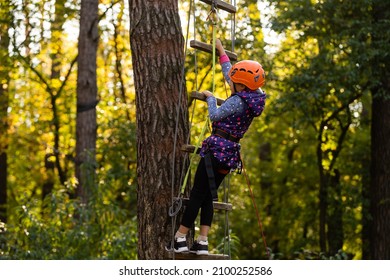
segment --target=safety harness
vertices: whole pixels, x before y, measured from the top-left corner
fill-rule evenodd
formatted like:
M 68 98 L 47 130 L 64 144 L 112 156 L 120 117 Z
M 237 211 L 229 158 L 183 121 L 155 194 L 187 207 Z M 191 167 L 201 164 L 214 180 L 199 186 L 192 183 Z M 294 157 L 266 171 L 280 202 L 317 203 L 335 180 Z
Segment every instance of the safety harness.
M 217 136 L 228 140 L 234 142 L 239 143 L 240 139 L 240 138 L 234 136 L 221 129 L 217 128 L 215 128 L 212 130 L 212 134 Z
M 213 200 L 218 202 L 218 196 L 217 189 L 215 181 L 215 176 L 210 152 L 207 152 L 204 157 L 206 170 L 208 178 L 209 186 Z M 214 135 L 225 139 L 234 142 L 239 143 L 240 139 L 239 138 L 232 135 L 223 130 L 216 128 L 215 127 L 212 131 L 212 135 Z M 231 171 L 226 169 L 222 168 L 217 170 L 219 171 L 218 172 L 225 174 L 227 174 Z

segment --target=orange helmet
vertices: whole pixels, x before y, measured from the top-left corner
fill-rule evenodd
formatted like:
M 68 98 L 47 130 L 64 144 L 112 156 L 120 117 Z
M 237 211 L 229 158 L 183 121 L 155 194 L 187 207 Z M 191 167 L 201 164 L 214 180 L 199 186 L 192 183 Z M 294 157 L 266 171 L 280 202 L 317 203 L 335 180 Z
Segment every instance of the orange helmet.
M 255 90 L 264 85 L 265 81 L 265 73 L 262 67 L 258 62 L 250 60 L 245 60 L 238 62 L 230 69 L 229 76 L 234 83 L 240 83 L 252 90 Z

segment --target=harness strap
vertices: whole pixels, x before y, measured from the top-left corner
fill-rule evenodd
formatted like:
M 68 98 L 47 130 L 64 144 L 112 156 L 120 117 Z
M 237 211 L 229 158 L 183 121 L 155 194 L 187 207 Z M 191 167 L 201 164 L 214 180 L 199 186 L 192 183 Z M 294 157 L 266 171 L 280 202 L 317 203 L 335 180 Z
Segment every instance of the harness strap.
M 230 134 L 223 130 L 216 128 L 214 128 L 212 132 L 212 134 L 228 140 L 234 142 L 239 143 L 240 140 L 241 139 Z
M 216 187 L 215 180 L 215 176 L 212 164 L 211 156 L 210 153 L 206 153 L 204 157 L 205 161 L 205 165 L 208 178 L 209 186 L 213 200 L 216 201 L 218 200 L 217 188 Z

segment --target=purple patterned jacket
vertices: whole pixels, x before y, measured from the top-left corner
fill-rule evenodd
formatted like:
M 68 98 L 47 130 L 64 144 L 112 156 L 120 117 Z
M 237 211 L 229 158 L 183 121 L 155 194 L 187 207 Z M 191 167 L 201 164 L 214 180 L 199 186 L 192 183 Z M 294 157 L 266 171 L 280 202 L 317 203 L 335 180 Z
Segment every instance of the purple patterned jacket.
M 207 99 L 209 114 L 213 129 L 220 129 L 237 138 L 241 139 L 249 127 L 254 117 L 260 116 L 265 106 L 266 94 L 260 89 L 253 91 L 244 91 L 233 94 L 217 109 L 215 97 L 208 97 Z M 209 152 L 213 155 L 213 157 L 227 169 L 233 170 L 237 169 L 240 162 L 240 144 L 215 135 L 211 135 L 203 141 L 200 153 L 202 157 Z M 223 73 L 226 81 L 229 82 L 230 78 L 228 75 L 229 71 L 232 66 L 227 56 L 222 56 L 220 59 Z

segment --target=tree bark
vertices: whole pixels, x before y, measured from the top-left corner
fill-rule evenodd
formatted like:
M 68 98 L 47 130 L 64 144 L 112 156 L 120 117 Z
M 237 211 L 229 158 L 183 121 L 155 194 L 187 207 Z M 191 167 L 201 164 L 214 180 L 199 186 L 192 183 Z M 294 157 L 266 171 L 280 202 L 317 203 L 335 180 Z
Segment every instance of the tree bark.
M 329 218 L 327 222 L 328 229 L 327 234 L 329 256 L 333 256 L 338 253 L 339 250 L 342 250 L 344 241 L 344 236 L 343 213 L 343 208 L 341 196 L 342 196 L 342 187 L 340 184 L 340 173 L 337 168 L 334 171 L 335 175 L 330 175 L 329 182 L 329 188 L 331 195 L 329 201 L 329 209 L 330 213 L 328 214 Z
M 172 195 L 172 185 L 174 188 L 173 193 L 178 193 L 180 181 L 180 171 L 183 167 L 184 157 L 178 148 L 174 149 L 176 124 L 178 124 L 176 147 L 179 147 L 187 141 L 188 129 L 187 100 L 183 76 L 184 52 L 184 42 L 182 33 L 177 0 L 155 0 L 151 1 L 129 0 L 130 16 L 130 38 L 136 94 L 137 118 L 137 136 L 138 212 L 138 259 L 164 259 L 166 243 L 171 237 L 173 231 L 168 213 Z M 180 117 L 176 117 L 178 108 L 180 108 Z
M 11 68 L 11 64 L 8 51 L 10 40 L 8 32 L 12 22 L 11 2 L 8 0 L 0 3 L 0 16 L 2 20 L 0 23 L 0 55 L 1 59 L 0 74 L 0 221 L 5 222 L 7 221 L 7 188 L 8 166 L 7 160 L 8 132 L 8 117 L 9 95 L 9 90 L 8 90 L 10 78 L 9 72 Z
M 323 129 L 324 125 L 322 123 L 320 126 L 320 130 L 318 134 L 318 141 L 316 153 L 317 155 L 317 164 L 319 171 L 320 178 L 319 199 L 319 243 L 321 252 L 327 252 L 326 235 L 327 214 L 328 206 L 328 192 L 327 177 L 322 163 L 323 161 L 322 142 Z
M 76 175 L 78 182 L 77 195 L 85 202 L 88 198 L 88 188 L 93 186 L 95 175 L 96 131 L 97 127 L 96 120 L 97 90 L 96 63 L 96 58 L 98 43 L 98 0 L 81 0 L 80 29 L 78 51 L 78 68 L 77 91 L 77 110 L 76 133 Z
M 370 161 L 371 157 L 370 153 L 363 153 L 360 160 L 362 168 L 362 189 L 361 193 L 362 199 L 362 252 L 362 259 L 367 260 L 371 259 L 371 255 L 370 244 L 372 230 L 372 219 L 370 211 L 371 191 L 370 180 L 371 182 L 370 165 Z M 371 117 L 365 105 L 363 105 L 363 109 L 361 121 L 362 126 L 364 126 L 364 131 L 366 126 L 370 127 Z
M 373 220 L 371 242 L 372 250 L 371 257 L 374 259 L 390 259 L 390 173 L 390 148 L 389 144 L 390 134 L 390 99 L 376 98 L 374 93 L 372 106 L 373 108 L 371 135 L 371 154 L 372 156 L 371 171 L 372 180 L 371 185 L 371 213 Z
M 372 114 L 371 137 L 371 210 L 372 220 L 371 251 L 371 257 L 374 259 L 390 259 L 390 159 L 390 77 L 389 52 L 390 38 L 387 32 L 384 31 L 388 29 L 388 23 L 390 4 L 386 1 L 373 1 L 373 48 L 377 51 L 372 63 L 373 77 L 378 79 L 372 89 Z
M 372 105 L 373 109 L 371 135 L 371 153 L 372 157 L 371 170 L 372 181 L 371 182 L 371 214 L 373 218 L 371 246 L 372 250 L 371 257 L 374 259 L 390 259 L 390 222 L 389 224 L 390 214 L 390 154 L 389 140 L 390 134 L 390 100 L 376 97 L 376 93 L 373 93 L 373 101 Z

